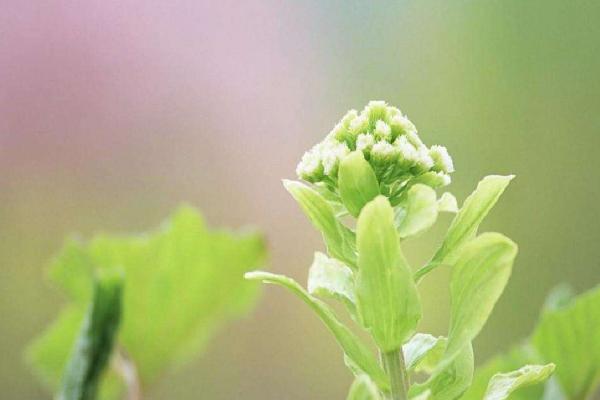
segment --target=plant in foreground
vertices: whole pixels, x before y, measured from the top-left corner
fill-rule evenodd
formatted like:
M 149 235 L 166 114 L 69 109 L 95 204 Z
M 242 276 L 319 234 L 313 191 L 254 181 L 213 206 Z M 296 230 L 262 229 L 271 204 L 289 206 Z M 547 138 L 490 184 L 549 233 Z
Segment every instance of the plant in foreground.
M 472 342 L 482 328 L 507 283 L 517 251 L 515 243 L 499 233 L 477 234 L 478 227 L 511 180 L 513 176 L 489 176 L 483 179 L 458 211 L 453 195 L 444 192 L 439 198 L 435 190 L 449 184 L 454 165 L 446 149 L 440 146 L 427 147 L 418 136 L 415 126 L 397 109 L 382 102 L 370 102 L 362 112 L 349 111 L 325 139 L 306 153 L 297 167 L 297 173 L 307 184 L 296 181 L 284 181 L 284 185 L 323 236 L 329 254 L 316 253 L 308 275 L 308 292 L 289 277 L 259 271 L 247 273 L 245 278 L 282 285 L 292 291 L 314 310 L 333 334 L 344 351 L 346 364 L 357 377 L 350 390 L 349 399 L 429 399 L 450 400 L 460 398 L 472 384 L 474 365 Z M 447 337 L 438 337 L 415 331 L 422 314 L 418 283 L 423 277 L 441 265 L 450 266 L 451 319 Z M 456 212 L 443 242 L 427 264 L 413 271 L 402 251 L 401 241 L 425 231 L 435 223 L 439 212 Z M 482 397 L 488 400 L 505 399 L 518 388 L 547 380 L 554 370 L 554 364 L 520 366 L 506 377 L 494 376 Z M 351 329 L 339 321 L 332 309 L 319 298 L 341 300 L 354 320 L 370 333 L 379 352 L 379 361 Z M 426 380 L 416 383 L 410 378 L 419 373 L 429 375 Z M 356 218 L 355 226 L 346 222 L 348 215 Z
M 209 230 L 199 214 L 190 207 L 183 207 L 160 229 L 145 235 L 125 236 L 99 235 L 88 242 L 69 239 L 49 270 L 51 281 L 63 289 L 70 301 L 57 319 L 28 349 L 28 359 L 36 372 L 51 389 L 57 391 L 61 400 L 90 400 L 96 398 L 96 390 L 101 399 L 117 399 L 126 386 L 128 399 L 139 399 L 141 389 L 146 388 L 166 367 L 186 362 L 201 350 L 211 336 L 225 321 L 246 311 L 254 304 L 258 290 L 257 285 L 242 280 L 242 273 L 262 265 L 265 260 L 265 246 L 261 235 L 251 232 L 236 234 L 226 231 Z

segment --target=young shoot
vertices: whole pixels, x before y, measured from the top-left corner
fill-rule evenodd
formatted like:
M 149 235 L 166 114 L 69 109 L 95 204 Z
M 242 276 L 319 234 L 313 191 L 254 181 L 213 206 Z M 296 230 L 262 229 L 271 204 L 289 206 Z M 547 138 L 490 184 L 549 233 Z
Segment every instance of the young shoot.
M 446 147 L 436 145 L 428 147 L 418 135 L 416 127 L 400 110 L 381 101 L 372 101 L 360 112 L 350 110 L 323 140 L 305 153 L 296 170 L 301 181 L 284 181 L 284 185 L 316 228 L 321 232 L 328 254 L 317 252 L 308 274 L 308 291 L 288 277 L 259 271 L 246 274 L 246 278 L 280 285 L 289 289 L 313 309 L 335 337 L 343 351 L 346 364 L 355 377 L 347 399 L 438 400 L 458 400 L 472 386 L 474 367 L 472 342 L 482 329 L 508 281 L 517 252 L 516 244 L 500 233 L 477 233 L 478 227 L 510 182 L 512 176 L 489 176 L 484 178 L 459 209 L 455 198 L 449 193 L 438 194 L 437 190 L 448 185 L 455 166 Z M 421 299 L 418 283 L 425 275 L 442 265 L 450 266 L 451 315 L 447 336 L 439 337 L 416 331 L 422 316 Z M 400 241 L 423 233 L 435 223 L 440 212 L 452 212 L 456 214 L 441 245 L 426 264 L 416 268 L 404 255 Z M 531 364 L 496 378 L 483 398 L 487 400 L 503 400 L 520 388 L 547 380 L 555 366 L 548 363 L 543 365 Z M 334 300 L 343 302 L 358 327 L 347 327 L 324 300 Z M 358 328 L 366 329 L 379 353 L 378 357 L 353 331 Z M 414 375 L 427 374 L 427 379 L 416 382 Z M 348 215 L 357 220 L 348 225 Z

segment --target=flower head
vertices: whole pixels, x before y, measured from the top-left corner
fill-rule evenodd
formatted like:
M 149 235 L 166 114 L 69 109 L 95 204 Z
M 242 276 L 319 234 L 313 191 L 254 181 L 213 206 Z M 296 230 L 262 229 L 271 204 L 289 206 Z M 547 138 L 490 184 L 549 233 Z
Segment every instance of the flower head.
M 390 190 L 401 190 L 414 180 L 435 187 L 444 186 L 450 183 L 450 173 L 454 172 L 453 162 L 445 147 L 436 145 L 427 147 L 419 137 L 415 126 L 400 110 L 381 101 L 371 101 L 360 113 L 354 110 L 349 111 L 335 126 L 325 139 L 306 152 L 298 165 L 296 172 L 300 178 L 313 183 L 325 183 L 331 189 L 335 191 L 339 163 L 351 152 L 357 150 L 362 153 L 373 169 L 384 194 Z

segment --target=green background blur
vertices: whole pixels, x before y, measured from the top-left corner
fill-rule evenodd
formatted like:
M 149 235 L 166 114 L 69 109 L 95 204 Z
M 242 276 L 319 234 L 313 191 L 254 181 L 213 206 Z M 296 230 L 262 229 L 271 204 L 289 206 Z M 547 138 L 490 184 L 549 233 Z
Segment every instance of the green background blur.
M 417 126 L 426 143 L 447 145 L 457 168 L 451 188 L 461 202 L 485 174 L 514 172 L 517 176 L 482 228 L 506 233 L 521 246 L 509 287 L 475 345 L 478 363 L 529 333 L 548 289 L 565 280 L 581 291 L 600 283 L 600 156 L 600 1 L 586 1 L 292 2 L 110 1 L 38 1 L 0 0 L 0 386 L 3 399 L 49 398 L 23 362 L 22 347 L 54 317 L 64 299 L 44 281 L 43 270 L 67 234 L 77 232 L 87 238 L 96 231 L 135 232 L 154 227 L 184 200 L 200 208 L 213 226 L 259 226 L 268 233 L 272 269 L 304 281 L 314 250 L 323 248 L 319 237 L 281 186 L 280 178 L 290 178 L 303 151 L 323 137 L 348 108 L 362 108 L 369 99 L 382 99 L 400 107 Z M 342 399 L 351 380 L 335 342 L 305 306 L 284 291 L 269 286 L 254 314 L 229 326 L 189 368 L 166 374 L 147 394 L 147 399 Z M 425 281 L 423 330 L 444 334 L 448 309 L 447 271 L 439 271 Z M 450 219 L 445 216 L 430 236 L 409 244 L 408 253 L 414 263 L 427 259 Z

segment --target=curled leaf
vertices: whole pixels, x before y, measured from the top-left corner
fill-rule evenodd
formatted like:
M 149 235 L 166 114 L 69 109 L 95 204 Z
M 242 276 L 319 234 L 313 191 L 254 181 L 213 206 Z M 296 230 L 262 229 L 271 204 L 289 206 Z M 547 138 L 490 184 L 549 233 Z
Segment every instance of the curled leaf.
M 322 253 L 316 252 L 314 256 L 314 260 L 309 270 L 308 284 L 307 287 L 309 293 L 316 296 L 333 298 L 344 302 L 349 309 L 354 313 L 355 305 L 355 299 L 353 273 L 351 269 L 337 260 L 329 257 Z
M 486 392 L 482 400 L 506 400 L 515 391 L 521 388 L 543 382 L 547 380 L 553 372 L 555 368 L 555 364 L 548 364 L 544 365 L 526 365 L 515 371 L 504 373 L 499 373 L 493 376 L 490 381 Z
M 430 334 L 416 333 L 407 343 L 403 345 L 403 352 L 407 370 L 423 371 L 431 373 L 437 364 L 441 359 L 445 349 L 447 341 L 445 337 L 436 337 Z

